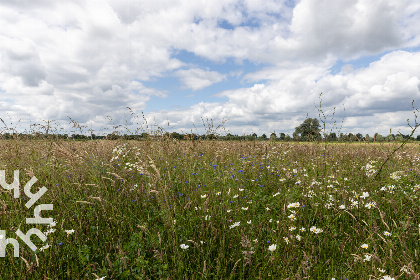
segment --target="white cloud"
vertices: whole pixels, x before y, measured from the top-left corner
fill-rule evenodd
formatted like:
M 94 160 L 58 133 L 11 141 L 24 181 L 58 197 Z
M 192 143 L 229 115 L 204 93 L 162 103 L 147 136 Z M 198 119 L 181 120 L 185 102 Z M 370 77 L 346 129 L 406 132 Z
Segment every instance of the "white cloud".
M 228 76 L 219 73 L 215 71 L 207 71 L 202 69 L 196 68 L 185 70 L 181 69 L 176 71 L 175 74 L 179 78 L 186 88 L 189 88 L 193 90 L 199 90 L 209 86 L 216 83 L 223 81 Z
M 104 116 L 113 114 L 116 122 L 124 119 L 128 107 L 139 110 L 145 110 L 152 96 L 162 98 L 171 96 L 171 92 L 148 87 L 146 82 L 177 76 L 186 88 L 197 91 L 216 83 L 244 78 L 244 83 L 253 82 L 252 86 L 227 90 L 219 93 L 227 102 L 204 101 L 185 110 L 151 112 L 159 120 L 168 120 L 184 128 L 201 123 L 201 117 L 229 118 L 234 131 L 292 130 L 307 113 L 314 113 L 314 105 L 319 103 L 319 93 L 323 92 L 323 105 L 327 110 L 344 103 L 349 118 L 348 129 L 383 129 L 390 117 L 394 125 L 401 125 L 401 119 L 391 114 L 404 115 L 410 110 L 411 100 L 419 97 L 419 54 L 407 48 L 420 47 L 420 4 L 415 0 L 353 1 L 300 0 L 294 8 L 288 0 L 232 0 L 198 1 L 177 0 L 155 1 L 110 0 L 106 1 L 1 1 L 0 9 L 0 113 L 10 113 L 15 121 L 28 112 L 37 119 L 53 118 L 66 123 L 68 116 L 76 115 L 80 122 L 104 126 Z M 334 75 L 328 72 L 338 59 L 351 65 L 351 60 L 372 54 L 378 55 L 389 53 L 367 67 L 359 70 L 357 65 L 343 67 L 340 73 Z M 181 50 L 196 54 L 197 62 L 191 63 L 174 57 Z M 222 67 L 226 62 L 239 67 L 222 74 L 208 65 Z M 254 72 L 239 65 L 244 62 L 268 66 Z M 364 121 L 366 116 L 377 118 L 377 124 Z
M 377 132 L 384 134 L 389 133 L 389 128 L 408 132 L 407 117 L 413 121 L 414 116 L 411 109 L 411 101 L 420 99 L 420 78 L 418 74 L 418 65 L 420 65 L 420 52 L 414 53 L 400 51 L 390 53 L 382 57 L 379 61 L 372 63 L 369 67 L 334 75 L 328 72 L 326 67 L 310 65 L 301 68 L 289 69 L 278 69 L 272 68 L 254 74 L 254 78 L 267 73 L 272 73 L 273 77 L 269 76 L 270 82 L 263 84 L 256 84 L 249 88 L 243 88 L 221 92 L 217 96 L 228 97 L 228 103 L 200 103 L 184 110 L 170 111 L 161 111 L 152 116 L 157 119 L 175 119 L 174 125 L 185 128 L 201 123 L 200 117 L 211 118 L 218 124 L 224 119 L 229 119 L 225 126 L 238 134 L 252 131 L 264 133 L 275 131 L 292 133 L 298 124 L 303 121 L 307 114 L 312 117 L 318 117 L 319 113 L 320 93 L 322 92 L 322 109 L 328 116 L 327 120 L 328 126 L 332 125 L 332 113 L 336 107 L 335 119 L 340 127 L 343 120 L 343 132 L 357 132 L 373 134 Z

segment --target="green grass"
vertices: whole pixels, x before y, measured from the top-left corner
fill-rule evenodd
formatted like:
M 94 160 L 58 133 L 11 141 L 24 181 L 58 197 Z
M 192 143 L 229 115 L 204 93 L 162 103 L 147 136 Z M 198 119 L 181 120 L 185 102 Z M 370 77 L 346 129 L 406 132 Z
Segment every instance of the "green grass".
M 419 145 L 408 144 L 394 154 L 375 180 L 375 173 L 397 145 L 351 144 L 330 145 L 271 142 L 163 141 L 137 142 L 97 141 L 84 142 L 68 141 L 0 141 L 0 170 L 6 170 L 6 182 L 11 184 L 14 169 L 20 171 L 20 198 L 15 199 L 12 192 L 1 189 L 1 229 L 6 231 L 7 238 L 17 238 L 20 244 L 20 258 L 14 258 L 11 244 L 6 247 L 6 257 L 0 259 L 1 264 L 0 279 L 96 279 L 100 277 L 107 279 L 343 279 L 382 279 L 386 274 L 398 279 L 420 279 L 420 208 Z M 38 248 L 34 253 L 14 233 L 19 227 L 24 233 L 34 226 L 45 233 L 50 226 L 26 224 L 25 219 L 33 216 L 33 208 L 40 204 L 53 204 L 53 211 L 41 211 L 41 216 L 54 218 L 56 224 L 45 242 L 34 236 L 32 240 Z M 28 199 L 22 190 L 32 175 L 38 179 L 31 190 L 33 194 L 44 185 L 48 190 L 32 208 L 24 207 Z M 377 205 L 369 209 L 365 207 L 369 202 Z M 319 233 L 310 232 L 312 227 L 320 229 Z M 49 249 L 38 250 L 48 242 Z M 64 230 L 71 230 L 75 233 L 67 234 Z

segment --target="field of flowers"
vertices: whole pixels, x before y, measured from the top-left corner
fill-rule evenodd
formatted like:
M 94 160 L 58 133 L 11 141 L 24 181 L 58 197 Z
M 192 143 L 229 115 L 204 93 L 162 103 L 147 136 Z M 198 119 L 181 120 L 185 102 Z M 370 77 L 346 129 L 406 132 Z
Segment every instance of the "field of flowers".
M 0 170 L 4 170 L 6 182 L 10 184 L 15 170 L 19 170 L 21 197 L 15 199 L 12 191 L 1 188 L 1 214 L 0 229 L 6 232 L 0 239 L 17 238 L 16 229 L 26 232 L 33 227 L 40 229 L 48 238 L 43 242 L 37 237 L 30 238 L 38 249 L 32 250 L 20 240 L 19 257 L 13 257 L 13 245 L 7 245 L 1 264 L 0 279 L 297 279 L 420 279 L 420 150 L 418 145 L 408 144 L 391 155 L 399 144 L 345 144 L 262 142 L 178 141 L 168 139 L 160 141 L 0 141 Z M 54 209 L 41 211 L 42 217 L 51 217 L 55 221 L 48 225 L 25 224 L 25 220 L 35 214 L 24 205 L 29 199 L 23 192 L 24 185 L 34 176 L 38 179 L 31 193 L 44 186 L 49 189 L 36 204 L 53 204 Z

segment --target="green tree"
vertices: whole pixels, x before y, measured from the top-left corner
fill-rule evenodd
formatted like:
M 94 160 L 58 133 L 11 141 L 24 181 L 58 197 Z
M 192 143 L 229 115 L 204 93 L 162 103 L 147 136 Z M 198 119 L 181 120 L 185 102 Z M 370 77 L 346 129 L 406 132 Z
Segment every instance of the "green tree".
M 384 136 L 380 135 L 382 134 L 376 133 L 375 133 L 374 137 L 374 141 L 381 142 L 385 141 L 384 140 Z
M 309 140 L 313 140 L 318 139 L 321 137 L 320 132 L 321 131 L 320 126 L 318 119 L 314 118 L 306 118 L 304 122 L 297 127 L 296 126 L 294 135 L 301 136 Z
M 274 133 L 271 133 L 270 138 L 270 140 L 274 141 L 277 140 L 277 136 L 276 133 L 272 132 Z
M 327 137 L 327 140 L 330 141 L 337 141 L 337 136 L 335 132 L 330 133 Z

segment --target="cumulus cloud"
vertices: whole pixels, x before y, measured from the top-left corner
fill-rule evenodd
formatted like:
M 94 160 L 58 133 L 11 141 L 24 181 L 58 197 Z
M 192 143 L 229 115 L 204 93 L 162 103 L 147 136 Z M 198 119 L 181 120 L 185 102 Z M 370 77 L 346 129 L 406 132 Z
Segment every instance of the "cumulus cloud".
M 152 1 L 111 0 L 99 1 L 1 1 L 0 9 L 0 113 L 7 113 L 17 121 L 24 114 L 30 114 L 37 119 L 53 118 L 65 122 L 68 116 L 76 116 L 79 121 L 100 128 L 106 121 L 104 116 L 114 114 L 115 122 L 124 120 L 128 106 L 139 111 L 147 109 L 151 98 L 167 98 L 172 92 L 151 87 L 148 82 L 159 82 L 161 78 L 177 77 L 186 88 L 196 91 L 196 96 L 200 96 L 200 90 L 223 81 L 229 82 L 244 77 L 242 86 L 232 86 L 216 94 L 211 101 L 200 102 L 185 109 L 153 111 L 149 113 L 158 123 L 168 120 L 181 128 L 192 128 L 191 124 L 201 123 L 201 117 L 229 119 L 233 131 L 242 132 L 251 130 L 255 132 L 280 131 L 292 131 L 307 113 L 317 116 L 314 105 L 319 103 L 319 93 L 323 92 L 323 105 L 328 110 L 343 103 L 347 111 L 337 116 L 348 116 L 348 129 L 385 129 L 387 119 L 394 125 L 402 125 L 403 119 L 410 111 L 411 100 L 419 97 L 419 53 L 412 49 L 420 47 L 420 6 L 417 0 L 351 1 L 303 0 L 294 2 L 285 0 L 217 0 L 209 2 L 180 0 Z M 382 57 L 363 69 L 351 61 L 367 55 L 374 55 Z M 192 53 L 197 60 L 193 64 L 176 55 L 180 50 Z M 330 69 L 339 59 L 347 64 L 339 73 L 332 74 Z M 229 74 L 221 74 L 224 63 L 229 63 Z M 240 66 L 245 62 L 256 67 L 254 71 Z M 377 118 L 377 123 L 366 122 L 366 117 Z
M 388 134 L 390 128 L 404 132 L 408 131 L 407 117 L 413 121 L 412 100 L 420 100 L 420 78 L 418 74 L 418 65 L 420 65 L 420 52 L 414 53 L 402 51 L 396 51 L 383 56 L 379 61 L 371 63 L 368 67 L 336 74 L 331 74 L 325 66 L 309 66 L 287 70 L 272 68 L 250 75 L 255 78 L 268 72 L 274 75 L 267 84 L 255 84 L 251 87 L 225 91 L 217 95 L 228 98 L 228 103 L 200 103 L 184 110 L 170 111 L 161 111 L 153 115 L 155 119 L 175 119 L 174 125 L 184 128 L 201 122 L 200 116 L 210 118 L 219 123 L 224 119 L 229 121 L 225 125 L 236 133 L 245 133 L 251 131 L 263 133 L 276 131 L 292 133 L 294 129 L 306 116 L 317 117 L 320 113 L 317 109 L 321 103 L 321 108 L 328 117 L 325 121 L 331 126 L 334 120 L 341 124 L 342 120 L 345 132 L 377 133 Z M 335 119 L 331 120 L 334 106 L 336 108 Z
M 196 68 L 185 70 L 181 69 L 176 71 L 175 74 L 179 78 L 186 88 L 189 88 L 195 91 L 209 86 L 216 83 L 223 81 L 228 76 L 219 73 L 215 71 L 207 71 L 202 69 Z

